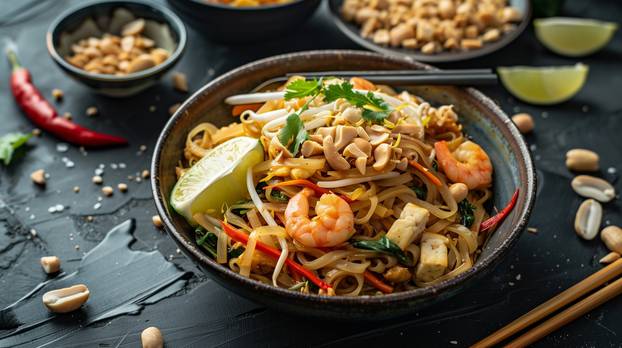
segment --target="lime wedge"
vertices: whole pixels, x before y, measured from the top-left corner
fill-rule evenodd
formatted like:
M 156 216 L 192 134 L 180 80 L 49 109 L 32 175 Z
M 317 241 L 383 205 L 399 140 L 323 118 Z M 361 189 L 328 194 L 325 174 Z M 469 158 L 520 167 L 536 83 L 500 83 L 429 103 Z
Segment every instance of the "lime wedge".
M 170 203 L 177 213 L 183 216 L 192 224 L 196 224 L 191 216 L 198 212 L 202 212 L 220 216 L 222 207 L 225 203 L 232 204 L 248 196 L 246 185 L 246 173 L 249 168 L 263 161 L 264 155 L 262 146 L 258 140 L 250 137 L 237 137 L 217 146 L 184 173 L 177 182 L 171 194 Z
M 547 67 L 529 67 L 525 66 L 505 67 L 499 67 L 497 71 L 503 84 L 510 93 L 519 99 L 529 103 L 543 105 L 549 105 L 559 103 L 569 99 L 577 93 L 582 87 L 586 80 L 588 72 L 588 66 L 580 63 L 573 66 Z
M 550 50 L 561 55 L 575 57 L 588 55 L 597 51 L 606 45 L 612 37 L 618 26 L 616 23 L 588 19 L 574 18 L 554 17 L 534 20 L 535 33 L 540 42 Z

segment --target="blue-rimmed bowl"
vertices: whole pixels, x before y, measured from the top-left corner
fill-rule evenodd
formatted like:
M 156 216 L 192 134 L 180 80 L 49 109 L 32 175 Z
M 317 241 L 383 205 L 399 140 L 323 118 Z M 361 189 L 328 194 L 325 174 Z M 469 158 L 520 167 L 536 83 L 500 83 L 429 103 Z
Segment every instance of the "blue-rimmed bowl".
M 183 217 L 175 213 L 168 203 L 172 189 L 177 179 L 175 168 L 183 154 L 188 131 L 201 122 L 210 122 L 222 127 L 230 123 L 230 107 L 223 102 L 226 97 L 247 92 L 266 80 L 292 72 L 352 70 L 433 69 L 430 66 L 407 59 L 360 51 L 332 50 L 304 52 L 275 56 L 242 66 L 217 78 L 200 89 L 179 108 L 166 125 L 158 139 L 152 161 L 152 189 L 158 211 L 169 234 L 184 253 L 202 270 L 220 284 L 241 295 L 274 308 L 299 314 L 350 319 L 379 320 L 415 312 L 425 306 L 456 295 L 468 286 L 473 284 L 493 270 L 516 242 L 526 226 L 535 200 L 536 186 L 535 169 L 526 144 L 518 130 L 505 113 L 490 99 L 476 89 L 445 86 L 415 86 L 406 89 L 434 104 L 453 104 L 468 135 L 484 148 L 489 155 L 494 166 L 494 175 L 492 203 L 498 208 L 504 207 L 518 188 L 520 192 L 514 209 L 492 234 L 473 267 L 455 277 L 427 287 L 380 296 L 347 297 L 343 296 L 328 297 L 306 294 L 275 287 L 244 277 L 217 263 L 196 242 L 194 230 Z
M 162 6 L 154 3 L 133 0 L 131 1 L 107 1 L 89 2 L 68 10 L 59 16 L 50 26 L 46 35 L 47 48 L 49 53 L 56 64 L 71 77 L 98 92 L 105 95 L 118 97 L 129 96 L 137 93 L 152 85 L 177 63 L 185 49 L 187 37 L 186 29 L 182 22 L 174 13 Z M 144 35 L 155 41 L 157 47 L 161 47 L 168 50 L 171 54 L 167 60 L 154 67 L 134 73 L 120 76 L 87 72 L 69 63 L 65 58 L 70 55 L 71 45 L 79 40 L 107 32 L 118 35 L 120 26 L 136 18 L 144 18 L 148 23 Z

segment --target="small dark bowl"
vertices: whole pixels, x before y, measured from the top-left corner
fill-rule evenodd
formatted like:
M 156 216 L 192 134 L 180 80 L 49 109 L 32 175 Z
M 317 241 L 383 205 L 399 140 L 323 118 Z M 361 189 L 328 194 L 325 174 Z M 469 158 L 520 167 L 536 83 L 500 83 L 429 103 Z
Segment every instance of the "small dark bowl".
M 234 7 L 222 4 L 208 3 L 198 0 L 168 0 L 169 3 L 179 15 L 194 28 L 211 40 L 224 43 L 248 43 L 278 38 L 294 30 L 303 23 L 310 18 L 322 0 L 295 0 L 290 3 L 252 7 Z
M 82 4 L 63 13 L 51 24 L 47 32 L 46 37 L 48 51 L 55 63 L 71 77 L 98 92 L 105 95 L 117 97 L 129 96 L 137 93 L 152 85 L 176 64 L 185 49 L 187 33 L 182 21 L 173 13 L 161 5 L 133 0 L 131 1 L 101 1 Z M 161 25 L 159 35 L 151 35 L 147 32 L 143 34 L 156 42 L 156 46 L 166 48 L 171 54 L 167 60 L 157 66 L 138 72 L 122 76 L 92 73 L 83 70 L 67 62 L 64 57 L 69 55 L 69 45 L 63 40 L 74 41 L 92 36 L 94 31 L 82 25 L 88 20 L 92 18 L 97 28 L 106 33 L 110 25 L 110 19 L 116 9 L 124 9 L 128 11 L 135 17 L 153 21 Z M 69 39 L 62 39 L 66 36 L 76 36 Z M 80 33 L 75 31 L 81 27 Z M 117 31 L 111 34 L 119 34 Z
M 519 9 L 523 15 L 523 19 L 512 32 L 504 34 L 498 41 L 484 44 L 482 48 L 474 50 L 455 52 L 442 52 L 434 54 L 424 54 L 416 50 L 404 48 L 379 45 L 369 39 L 365 38 L 360 35 L 360 27 L 351 22 L 344 20 L 341 15 L 341 8 L 344 0 L 328 0 L 330 11 L 337 26 L 340 30 L 354 42 L 367 49 L 388 55 L 399 56 L 406 56 L 419 61 L 426 62 L 445 62 L 460 61 L 474 58 L 486 55 L 501 49 L 519 37 L 530 22 L 531 12 L 531 4 L 530 0 L 508 0 L 510 5 Z
M 175 167 L 182 155 L 188 131 L 201 122 L 212 122 L 219 126 L 230 123 L 230 108 L 222 102 L 228 96 L 249 91 L 262 82 L 289 72 L 306 71 L 414 69 L 432 69 L 429 66 L 403 58 L 389 57 L 374 53 L 341 50 L 304 52 L 276 56 L 245 65 L 217 78 L 199 90 L 182 105 L 168 122 L 159 137 L 152 160 L 152 188 L 157 208 L 167 231 L 183 252 L 216 281 L 234 292 L 274 308 L 300 314 L 338 318 L 377 320 L 412 313 L 427 305 L 453 296 L 491 271 L 514 244 L 526 226 L 535 199 L 536 181 L 534 167 L 527 147 L 520 133 L 503 111 L 490 99 L 475 89 L 444 86 L 415 86 L 406 89 L 433 103 L 454 104 L 467 133 L 487 151 L 494 165 L 493 202 L 496 207 L 504 207 L 517 187 L 520 191 L 516 207 L 493 234 L 473 267 L 454 278 L 429 287 L 380 296 L 346 297 L 342 296 L 330 297 L 311 295 L 274 287 L 243 277 L 214 261 L 196 243 L 193 230 L 182 216 L 176 214 L 168 204 L 171 191 L 176 181 Z

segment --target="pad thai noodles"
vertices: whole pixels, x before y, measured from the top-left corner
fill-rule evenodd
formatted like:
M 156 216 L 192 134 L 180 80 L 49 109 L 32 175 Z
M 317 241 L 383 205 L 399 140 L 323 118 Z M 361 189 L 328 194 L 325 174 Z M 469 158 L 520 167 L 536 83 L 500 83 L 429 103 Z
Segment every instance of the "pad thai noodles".
M 188 133 L 183 158 L 176 170 L 179 179 L 211 151 L 239 138 L 253 138 L 261 144 L 260 159 L 241 175 L 242 196 L 233 201 L 234 193 L 226 193 L 219 209 L 193 212 L 187 219 L 196 227 L 197 243 L 220 264 L 245 277 L 293 291 L 323 295 L 359 296 L 385 294 L 429 286 L 457 276 L 471 268 L 495 226 L 511 209 L 516 199 L 496 216 L 490 217 L 484 207 L 491 196 L 493 167 L 488 155 L 476 142 L 467 138 L 452 105 L 433 106 L 421 98 L 406 91 L 398 92 L 387 86 L 376 85 L 362 78 L 342 79 L 334 78 L 317 80 L 294 77 L 274 91 L 233 96 L 226 99 L 238 121 L 221 128 L 202 122 Z

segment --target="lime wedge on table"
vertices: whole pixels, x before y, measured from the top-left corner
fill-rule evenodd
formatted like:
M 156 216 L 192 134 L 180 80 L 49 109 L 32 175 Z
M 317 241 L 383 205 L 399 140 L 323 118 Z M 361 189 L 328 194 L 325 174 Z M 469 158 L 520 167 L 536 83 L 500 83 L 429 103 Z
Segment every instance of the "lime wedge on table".
M 534 24 L 536 35 L 540 42 L 550 50 L 561 55 L 575 57 L 587 55 L 595 52 L 605 46 L 611 39 L 618 26 L 617 23 L 605 22 L 589 19 L 554 17 L 556 18 L 534 19 Z
M 246 179 L 246 173 L 249 168 L 263 161 L 263 148 L 258 140 L 250 137 L 237 137 L 217 146 L 189 169 L 178 181 L 173 189 L 170 200 L 170 204 L 177 212 L 185 217 L 191 224 L 195 224 L 192 215 L 198 212 L 202 212 L 220 215 L 222 206 L 226 203 L 232 204 L 247 196 Z
M 525 66 L 505 67 L 499 67 L 497 71 L 503 84 L 510 93 L 519 99 L 532 104 L 548 105 L 562 102 L 574 96 L 582 87 L 586 80 L 588 72 L 588 66 L 579 63 L 573 66 L 545 67 L 529 67 Z

